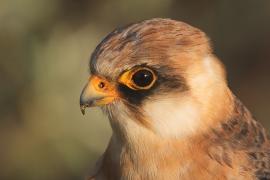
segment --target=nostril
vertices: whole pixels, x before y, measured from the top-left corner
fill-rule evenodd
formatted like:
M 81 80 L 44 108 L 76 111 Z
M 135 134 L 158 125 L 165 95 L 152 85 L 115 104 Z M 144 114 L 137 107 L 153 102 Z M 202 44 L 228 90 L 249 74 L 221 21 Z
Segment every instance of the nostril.
M 98 86 L 98 87 L 102 89 L 103 88 L 105 87 L 105 83 L 104 82 L 100 82 Z

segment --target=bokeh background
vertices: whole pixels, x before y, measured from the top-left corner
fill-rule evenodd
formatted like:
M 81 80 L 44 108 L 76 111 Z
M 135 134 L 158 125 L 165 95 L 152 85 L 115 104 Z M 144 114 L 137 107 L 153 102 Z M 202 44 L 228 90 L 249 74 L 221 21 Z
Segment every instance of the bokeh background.
M 111 133 L 108 121 L 97 108 L 88 110 L 86 116 L 82 116 L 79 109 L 79 96 L 82 88 L 88 77 L 88 62 L 91 53 L 99 41 L 115 27 L 145 19 L 156 17 L 166 17 L 184 21 L 202 29 L 209 35 L 212 40 L 216 55 L 221 58 L 227 67 L 230 87 L 264 125 L 270 130 L 270 4 L 270 0 L 204 0 L 200 1 L 194 0 L 76 0 L 0 0 L 0 7 L 0 167 L 0 179 L 41 180 L 46 179 L 52 180 L 57 179 L 82 179 L 88 170 L 105 148 Z

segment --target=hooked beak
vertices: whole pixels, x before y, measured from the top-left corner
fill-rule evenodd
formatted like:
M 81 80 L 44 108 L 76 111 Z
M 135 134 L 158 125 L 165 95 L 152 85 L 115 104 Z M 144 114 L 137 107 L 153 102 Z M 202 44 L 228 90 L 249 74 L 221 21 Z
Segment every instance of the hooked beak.
M 85 114 L 85 110 L 87 107 L 100 106 L 108 104 L 112 102 L 117 98 L 117 94 L 114 86 L 105 79 L 101 78 L 97 76 L 92 76 L 89 80 L 89 81 L 84 88 L 80 96 L 80 108 L 83 115 Z

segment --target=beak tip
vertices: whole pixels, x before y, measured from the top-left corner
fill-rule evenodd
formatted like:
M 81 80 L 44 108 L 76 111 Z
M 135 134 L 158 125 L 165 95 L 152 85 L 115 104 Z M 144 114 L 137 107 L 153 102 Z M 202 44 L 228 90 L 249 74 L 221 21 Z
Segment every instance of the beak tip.
M 85 110 L 87 108 L 83 105 L 81 106 L 80 107 L 81 112 L 84 116 L 85 114 Z

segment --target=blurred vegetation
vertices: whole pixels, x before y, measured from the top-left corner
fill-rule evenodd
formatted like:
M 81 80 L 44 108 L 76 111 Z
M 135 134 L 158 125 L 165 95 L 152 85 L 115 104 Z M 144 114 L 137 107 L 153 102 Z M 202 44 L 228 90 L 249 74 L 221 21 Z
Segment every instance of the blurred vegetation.
M 1 83 L 0 98 L 0 179 L 81 179 L 105 148 L 111 133 L 108 121 L 98 109 L 89 110 L 86 116 L 82 116 L 79 109 L 79 96 L 82 88 L 88 77 L 88 62 L 91 53 L 99 41 L 115 27 L 137 21 L 154 17 L 167 17 L 185 21 L 204 30 L 211 37 L 216 54 L 221 58 L 227 67 L 230 85 L 234 91 L 264 125 L 270 128 L 270 70 L 270 0 L 264 0 L 205 0 L 201 1 L 191 0 L 120 0 L 114 1 L 72 0 L 0 0 L 0 79 Z

